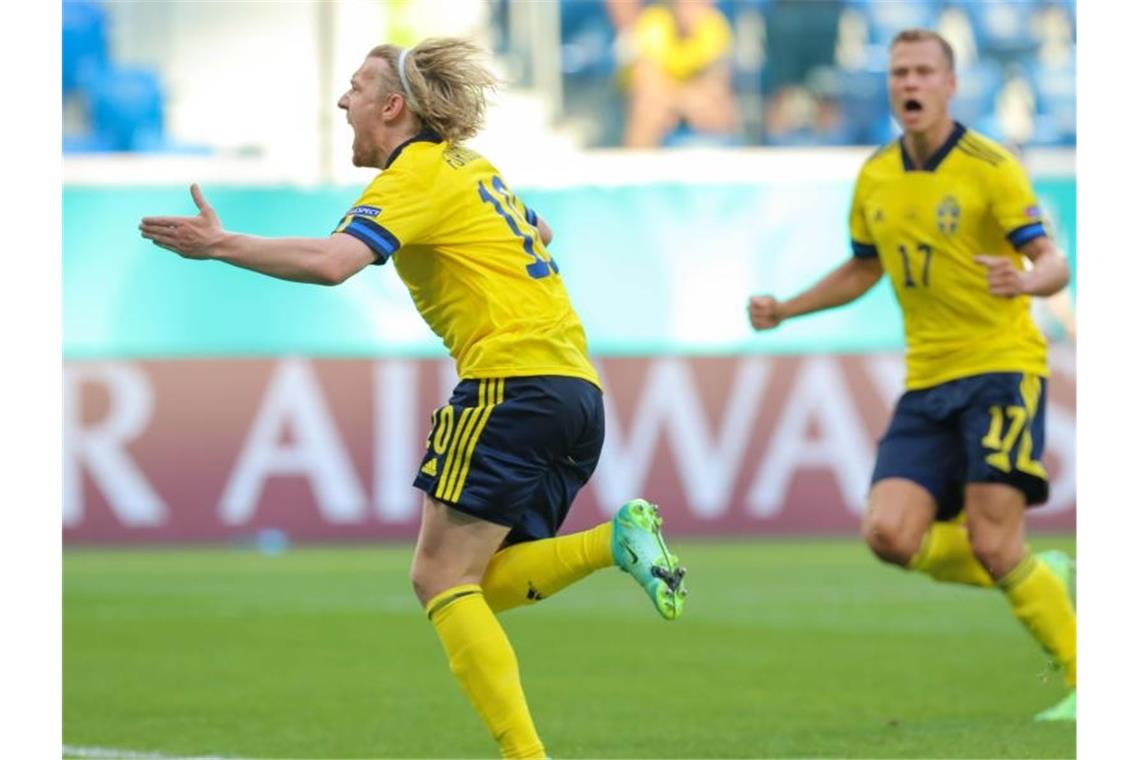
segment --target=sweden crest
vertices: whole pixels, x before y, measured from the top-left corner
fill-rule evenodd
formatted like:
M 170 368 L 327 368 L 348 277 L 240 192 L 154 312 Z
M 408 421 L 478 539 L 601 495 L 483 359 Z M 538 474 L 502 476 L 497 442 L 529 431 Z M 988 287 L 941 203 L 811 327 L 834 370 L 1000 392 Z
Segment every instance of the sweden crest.
M 959 205 L 953 196 L 946 196 L 942 201 L 937 208 L 937 222 L 939 230 L 946 236 L 951 236 L 957 231 L 961 214 L 961 210 Z

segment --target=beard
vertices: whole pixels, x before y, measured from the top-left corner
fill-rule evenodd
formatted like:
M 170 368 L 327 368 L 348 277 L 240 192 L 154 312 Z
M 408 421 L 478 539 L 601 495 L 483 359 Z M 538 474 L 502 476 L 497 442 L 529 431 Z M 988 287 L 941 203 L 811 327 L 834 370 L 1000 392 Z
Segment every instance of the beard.
M 373 148 L 371 149 L 366 145 L 362 145 L 359 136 L 354 136 L 352 147 L 352 164 L 357 167 L 372 167 L 379 168 L 380 164 L 376 156 L 377 151 Z
M 358 165 L 358 161 L 360 156 L 359 138 L 354 129 L 353 139 L 351 144 L 352 160 L 354 165 Z

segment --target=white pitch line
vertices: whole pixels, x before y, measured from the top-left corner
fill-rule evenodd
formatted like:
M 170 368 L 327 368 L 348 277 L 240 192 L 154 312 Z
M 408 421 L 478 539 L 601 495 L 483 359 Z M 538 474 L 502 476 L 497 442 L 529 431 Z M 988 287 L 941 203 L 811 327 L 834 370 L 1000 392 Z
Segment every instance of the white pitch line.
M 144 752 L 101 747 L 80 747 L 64 744 L 63 749 L 63 755 L 72 757 L 85 758 L 94 758 L 108 760 L 238 760 L 235 758 L 225 758 L 221 756 L 200 756 L 170 755 L 154 752 Z

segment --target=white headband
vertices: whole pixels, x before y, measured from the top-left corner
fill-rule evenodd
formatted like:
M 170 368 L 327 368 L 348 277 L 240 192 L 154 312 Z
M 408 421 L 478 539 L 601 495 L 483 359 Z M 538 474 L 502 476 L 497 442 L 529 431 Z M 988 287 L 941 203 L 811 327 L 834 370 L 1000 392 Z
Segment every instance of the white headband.
M 398 60 L 398 73 L 402 87 L 405 92 L 407 102 L 413 111 L 417 110 L 417 105 L 405 73 L 405 60 L 409 53 L 409 49 L 403 49 L 400 53 Z

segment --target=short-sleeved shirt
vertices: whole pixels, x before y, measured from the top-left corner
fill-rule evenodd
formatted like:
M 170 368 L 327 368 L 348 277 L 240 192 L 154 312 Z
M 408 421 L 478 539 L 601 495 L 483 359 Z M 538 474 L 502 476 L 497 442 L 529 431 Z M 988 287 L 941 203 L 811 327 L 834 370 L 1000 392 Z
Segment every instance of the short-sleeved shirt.
M 598 375 L 588 359 L 585 331 L 570 301 L 556 263 L 545 248 L 537 228 L 537 216 L 512 193 L 493 165 L 476 152 L 449 144 L 431 132 L 423 132 L 393 150 L 382 172 L 371 182 L 334 231 L 355 236 L 371 248 L 379 265 L 392 259 L 420 314 L 453 356 L 460 378 L 473 379 L 549 375 L 579 377 L 600 386 Z
M 908 390 L 929 387 L 958 378 L 992 372 L 1017 372 L 1046 377 L 1046 344 L 1030 313 L 1030 297 L 1001 298 L 989 293 L 987 269 L 973 260 L 978 254 L 1007 256 L 1020 271 L 1026 264 L 1017 248 L 1047 233 L 1040 208 L 1026 174 L 1014 157 L 1000 145 L 956 123 L 951 137 L 921 170 L 916 167 L 899 139 L 883 147 L 864 164 L 857 181 L 850 216 L 850 233 L 855 257 L 877 257 L 889 278 L 904 317 Z

